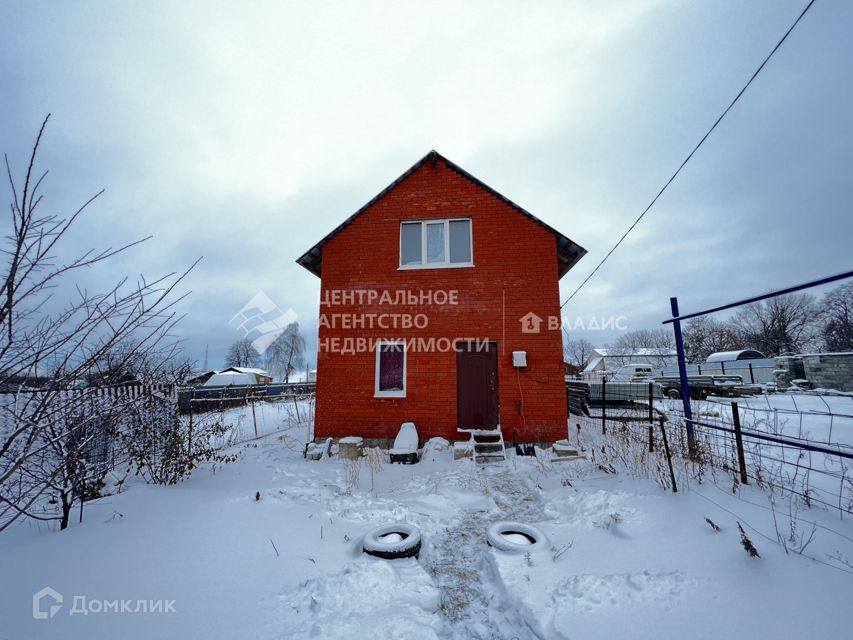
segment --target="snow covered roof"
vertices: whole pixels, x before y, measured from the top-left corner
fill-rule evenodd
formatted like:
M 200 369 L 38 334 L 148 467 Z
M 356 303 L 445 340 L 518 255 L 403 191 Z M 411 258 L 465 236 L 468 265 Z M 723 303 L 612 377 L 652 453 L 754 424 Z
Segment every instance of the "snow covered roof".
M 203 371 L 195 372 L 189 375 L 186 380 L 187 384 L 196 384 L 204 382 L 212 376 L 220 372 L 216 370 L 209 370 L 207 371 Z
M 261 375 L 269 377 L 271 375 L 266 371 L 259 368 L 237 367 L 230 367 L 222 371 L 224 372 L 235 372 L 240 373 Z
M 708 363 L 716 362 L 755 359 L 763 359 L 767 356 L 756 350 L 746 349 L 745 350 L 741 350 L 718 352 L 709 355 L 706 361 Z
M 596 370 L 600 363 L 603 361 L 604 357 L 602 356 L 597 356 L 590 359 L 587 364 L 583 370 L 583 372 L 590 372 Z
M 254 374 L 248 373 L 227 371 L 223 371 L 213 375 L 202 385 L 207 387 L 214 386 L 243 385 L 254 385 L 256 381 Z
M 648 367 L 646 358 L 650 358 L 654 359 L 676 357 L 678 352 L 676 350 L 649 348 L 638 348 L 630 350 L 616 350 L 609 348 L 596 348 L 591 351 L 591 356 L 582 372 L 590 372 L 606 368 L 608 366 L 606 362 L 606 358 L 620 358 L 626 361 L 630 359 L 634 361 L 629 364 L 637 364 Z
M 427 162 L 443 161 L 447 167 L 543 227 L 555 236 L 557 247 L 558 269 L 558 279 L 564 275 L 587 253 L 585 249 L 478 179 L 434 150 L 432 150 L 367 203 L 296 260 L 296 262 L 317 276 L 321 276 L 322 251 L 323 245 L 354 221 L 354 219 L 372 206 Z
M 674 349 L 638 348 L 627 350 L 617 350 L 606 348 L 597 348 L 592 351 L 603 357 L 615 357 L 656 356 L 676 356 L 678 352 Z

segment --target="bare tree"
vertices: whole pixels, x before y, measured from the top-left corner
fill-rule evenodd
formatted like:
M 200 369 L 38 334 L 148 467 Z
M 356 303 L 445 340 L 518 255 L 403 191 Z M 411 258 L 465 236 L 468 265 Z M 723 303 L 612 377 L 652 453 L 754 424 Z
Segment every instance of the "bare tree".
M 226 356 L 225 367 L 259 367 L 261 363 L 261 356 L 253 345 L 251 340 L 247 338 L 243 338 L 232 343 L 229 348 Z
M 93 366 L 87 377 L 88 384 L 100 386 L 134 383 L 182 384 L 194 369 L 194 362 L 185 357 L 176 349 L 178 345 L 173 343 L 169 350 L 141 350 L 134 340 L 128 338 L 118 343 L 104 353 Z
M 627 332 L 620 336 L 613 344 L 608 347 L 608 355 L 613 363 L 620 366 L 632 363 L 649 363 L 656 367 L 663 367 L 669 364 L 675 349 L 675 344 L 672 332 L 661 328 L 656 329 L 641 329 Z
M 47 173 L 36 174 L 36 157 L 49 115 L 42 124 L 20 187 L 16 183 L 7 157 L 6 166 L 11 192 L 10 221 L 4 240 L 5 265 L 0 273 L 2 292 L 0 302 L 0 532 L 23 515 L 67 524 L 71 504 L 83 495 L 87 447 L 108 428 L 109 417 L 104 410 L 86 413 L 95 397 L 88 389 L 73 389 L 82 380 L 86 380 L 111 353 L 124 344 L 123 361 L 150 358 L 152 362 L 173 357 L 179 349 L 170 332 L 179 317 L 176 313 L 174 291 L 189 271 L 134 283 L 124 277 L 105 291 L 91 292 L 72 280 L 78 271 L 95 268 L 144 240 L 105 250 L 89 250 L 69 259 L 59 259 L 64 236 L 101 191 L 66 218 L 40 211 L 40 190 Z M 29 387 L 28 380 L 49 367 L 52 375 L 39 381 L 37 393 Z M 70 293 L 63 303 L 52 296 L 59 289 Z M 101 421 L 81 419 L 81 415 L 101 415 Z M 62 501 L 60 514 L 50 504 Z
M 270 372 L 276 375 L 284 382 L 288 382 L 291 375 L 305 365 L 304 353 L 306 344 L 297 322 L 288 325 L 285 329 L 267 349 L 264 355 Z
M 743 347 L 756 349 L 769 356 L 785 353 L 799 353 L 819 346 L 820 312 L 813 295 L 806 293 L 799 293 L 775 297 L 748 305 L 738 310 L 731 320 Z
M 683 325 L 683 334 L 686 358 L 690 362 L 701 363 L 706 361 L 709 355 L 717 352 L 735 350 L 742 348 L 740 340 L 736 329 L 727 322 L 720 321 L 708 316 L 699 316 L 688 321 Z
M 564 330 L 564 361 L 577 367 L 579 370 L 583 370 L 594 349 L 593 345 L 588 340 L 581 338 L 573 339 L 569 337 L 568 332 Z
M 823 348 L 828 351 L 853 351 L 853 283 L 847 283 L 835 288 L 824 296 L 822 303 L 823 326 L 822 331 Z

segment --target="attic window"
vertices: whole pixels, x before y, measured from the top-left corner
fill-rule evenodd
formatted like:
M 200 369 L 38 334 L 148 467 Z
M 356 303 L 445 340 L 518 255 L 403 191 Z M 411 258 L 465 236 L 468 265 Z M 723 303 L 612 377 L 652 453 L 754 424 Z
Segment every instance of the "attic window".
M 400 269 L 472 266 L 472 245 L 471 220 L 464 218 L 401 222 L 400 241 Z

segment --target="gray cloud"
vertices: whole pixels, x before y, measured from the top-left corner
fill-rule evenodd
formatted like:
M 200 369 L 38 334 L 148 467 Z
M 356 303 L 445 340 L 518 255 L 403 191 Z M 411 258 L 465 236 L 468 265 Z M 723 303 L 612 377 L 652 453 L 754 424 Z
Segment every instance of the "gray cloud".
M 577 285 L 642 209 L 801 9 L 802 2 L 625 2 L 536 4 L 535 11 L 515 3 L 337 4 L 126 3 L 6 4 L 2 5 L 0 78 L 6 99 L 0 103 L 1 147 L 21 168 L 43 113 L 53 112 L 41 164 L 51 170 L 45 204 L 65 212 L 104 185 L 108 191 L 76 230 L 66 249 L 117 244 L 153 233 L 154 239 L 118 259 L 111 269 L 85 274 L 84 282 L 97 287 L 124 273 L 152 276 L 183 269 L 203 254 L 204 260 L 185 282 L 187 318 L 180 328 L 190 355 L 200 359 L 209 344 L 211 366 L 218 365 L 235 333 L 227 321 L 258 290 L 297 312 L 309 335 L 316 330 L 319 281 L 293 260 L 431 148 L 436 148 L 591 251 L 561 283 L 564 297 Z M 655 325 L 668 315 L 668 297 L 678 295 L 684 309 L 698 308 L 850 267 L 853 135 L 849 111 L 853 87 L 852 5 L 839 1 L 818 3 L 719 129 L 631 237 L 566 309 L 570 317 L 626 315 L 631 328 Z M 585 336 L 601 345 L 613 336 L 593 331 Z

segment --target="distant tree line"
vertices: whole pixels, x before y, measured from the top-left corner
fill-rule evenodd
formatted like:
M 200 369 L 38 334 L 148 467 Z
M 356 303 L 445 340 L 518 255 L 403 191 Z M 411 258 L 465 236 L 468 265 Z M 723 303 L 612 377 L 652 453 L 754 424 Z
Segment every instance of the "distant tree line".
M 833 289 L 820 298 L 808 293 L 800 293 L 772 298 L 742 307 L 727 319 L 719 319 L 709 316 L 701 316 L 685 322 L 682 327 L 686 357 L 689 362 L 705 362 L 711 353 L 755 348 L 769 357 L 789 353 L 853 351 L 853 283 L 845 283 Z M 611 362 L 625 364 L 639 359 L 630 354 L 645 353 L 644 361 L 658 366 L 664 357 L 675 349 L 674 335 L 670 328 L 629 330 L 606 347 L 616 357 Z M 564 344 L 564 359 L 582 370 L 588 361 L 594 347 L 587 339 L 571 338 L 567 335 Z
M 757 350 L 770 357 L 790 353 L 853 351 L 853 283 L 845 283 L 833 289 L 820 298 L 808 293 L 800 293 L 772 298 L 742 307 L 728 319 L 720 320 L 707 316 L 694 318 L 684 324 L 683 330 L 687 359 L 694 362 L 704 362 L 711 353 L 749 348 Z

